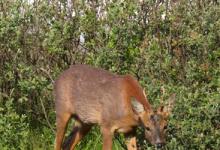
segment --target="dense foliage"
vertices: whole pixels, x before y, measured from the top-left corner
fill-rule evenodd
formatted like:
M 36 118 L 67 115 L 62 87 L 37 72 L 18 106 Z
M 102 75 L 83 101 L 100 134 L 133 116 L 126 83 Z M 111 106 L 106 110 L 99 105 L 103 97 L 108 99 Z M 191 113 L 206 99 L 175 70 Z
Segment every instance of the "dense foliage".
M 109 70 L 118 74 L 133 74 L 147 91 L 148 99 L 156 108 L 162 98 L 165 102 L 171 93 L 176 93 L 177 97 L 175 106 L 168 130 L 167 144 L 165 149 L 197 149 L 218 150 L 220 146 L 220 8 L 218 0 L 142 0 L 138 1 L 134 0 L 125 1 L 121 0 L 106 1 L 102 0 L 91 1 L 71 0 L 66 1 L 62 0 L 53 1 L 49 0 L 0 0 L 0 131 L 0 149 L 53 149 L 54 144 L 55 114 L 52 92 L 53 82 L 61 72 L 72 64 L 88 64 Z M 95 127 L 85 139 L 78 145 L 78 149 L 101 149 L 102 140 L 98 127 Z M 141 131 L 138 135 L 140 148 L 153 149 L 142 137 Z M 114 149 L 123 149 L 123 136 L 118 136 L 114 141 Z M 161 89 L 165 89 L 165 93 L 161 94 Z

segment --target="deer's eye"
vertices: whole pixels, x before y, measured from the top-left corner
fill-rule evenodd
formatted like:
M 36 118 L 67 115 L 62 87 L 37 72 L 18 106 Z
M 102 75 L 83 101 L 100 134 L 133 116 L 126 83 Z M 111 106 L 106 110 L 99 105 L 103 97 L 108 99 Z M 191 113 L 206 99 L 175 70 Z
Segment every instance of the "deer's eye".
M 165 125 L 164 128 L 165 131 L 167 129 L 167 125 Z
M 146 130 L 149 131 L 150 131 L 150 128 L 149 127 L 145 127 Z

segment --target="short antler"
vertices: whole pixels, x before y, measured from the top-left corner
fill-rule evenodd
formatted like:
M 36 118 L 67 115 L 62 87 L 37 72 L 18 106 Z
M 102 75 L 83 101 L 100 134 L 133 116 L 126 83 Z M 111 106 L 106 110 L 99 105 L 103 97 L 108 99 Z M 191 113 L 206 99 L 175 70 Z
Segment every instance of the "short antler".
M 146 93 L 145 92 L 145 87 L 143 90 L 143 94 L 146 100 L 148 105 L 147 104 L 147 108 L 144 109 L 147 110 L 149 110 L 147 111 L 151 110 L 151 105 L 150 105 L 148 100 L 147 97 Z

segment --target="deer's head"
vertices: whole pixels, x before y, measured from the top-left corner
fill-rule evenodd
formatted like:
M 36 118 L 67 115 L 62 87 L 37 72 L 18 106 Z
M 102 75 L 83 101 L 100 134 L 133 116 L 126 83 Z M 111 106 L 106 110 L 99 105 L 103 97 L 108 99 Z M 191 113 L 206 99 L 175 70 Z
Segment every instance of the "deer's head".
M 174 94 L 168 99 L 168 103 L 165 105 L 159 107 L 156 111 L 152 110 L 144 110 L 144 106 L 137 102 L 136 103 L 134 108 L 138 113 L 139 119 L 141 123 L 145 129 L 145 136 L 148 141 L 152 144 L 156 146 L 157 148 L 161 148 L 165 143 L 165 135 L 167 127 L 169 114 L 170 114 L 173 107 L 175 98 L 175 94 Z

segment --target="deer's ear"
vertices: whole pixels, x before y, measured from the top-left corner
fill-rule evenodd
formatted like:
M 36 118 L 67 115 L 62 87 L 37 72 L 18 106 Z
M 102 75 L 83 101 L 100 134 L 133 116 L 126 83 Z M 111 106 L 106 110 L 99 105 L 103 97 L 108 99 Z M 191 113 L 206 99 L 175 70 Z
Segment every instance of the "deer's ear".
M 172 94 L 168 100 L 168 101 L 167 105 L 159 107 L 157 110 L 158 113 L 162 113 L 166 116 L 169 116 L 167 115 L 171 114 L 172 110 L 174 106 L 175 100 L 176 95 L 174 94 Z
M 144 106 L 136 100 L 134 98 L 131 102 L 133 110 L 134 110 L 138 113 L 144 112 Z

